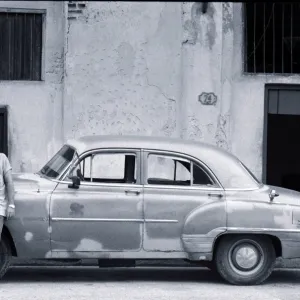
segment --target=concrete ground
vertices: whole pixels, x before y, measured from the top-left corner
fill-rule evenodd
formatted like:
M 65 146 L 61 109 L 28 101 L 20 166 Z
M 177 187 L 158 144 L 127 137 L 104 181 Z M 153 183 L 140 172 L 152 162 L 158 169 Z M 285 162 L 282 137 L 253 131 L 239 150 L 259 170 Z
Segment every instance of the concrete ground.
M 24 300 L 61 299 L 65 300 L 74 299 L 79 300 L 83 299 L 120 300 L 133 300 L 137 299 L 150 300 L 200 300 L 212 299 L 225 300 L 291 300 L 300 299 L 300 269 L 276 269 L 266 283 L 258 286 L 243 287 L 233 286 L 223 282 L 218 276 L 204 268 L 168 268 L 140 267 L 129 269 L 120 269 L 108 270 L 95 267 L 12 267 L 1 281 L 0 299 L 11 300 L 20 299 Z

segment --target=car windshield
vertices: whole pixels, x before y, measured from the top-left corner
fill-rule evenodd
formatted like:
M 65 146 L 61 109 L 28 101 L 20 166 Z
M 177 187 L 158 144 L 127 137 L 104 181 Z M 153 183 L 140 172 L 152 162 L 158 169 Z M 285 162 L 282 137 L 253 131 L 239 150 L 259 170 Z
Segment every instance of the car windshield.
M 39 172 L 41 174 L 48 177 L 53 178 L 57 178 L 65 168 L 73 159 L 74 155 L 76 151 L 75 149 L 67 145 L 64 145 L 51 159 Z

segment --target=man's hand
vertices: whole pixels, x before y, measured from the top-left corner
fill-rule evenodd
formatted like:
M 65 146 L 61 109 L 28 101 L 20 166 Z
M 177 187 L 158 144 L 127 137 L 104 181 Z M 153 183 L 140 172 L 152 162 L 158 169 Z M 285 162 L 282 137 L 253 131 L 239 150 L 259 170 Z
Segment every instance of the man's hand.
M 14 208 L 10 206 L 8 206 L 7 211 L 7 215 L 6 213 L 7 218 L 11 218 L 11 217 L 15 216 L 15 208 Z

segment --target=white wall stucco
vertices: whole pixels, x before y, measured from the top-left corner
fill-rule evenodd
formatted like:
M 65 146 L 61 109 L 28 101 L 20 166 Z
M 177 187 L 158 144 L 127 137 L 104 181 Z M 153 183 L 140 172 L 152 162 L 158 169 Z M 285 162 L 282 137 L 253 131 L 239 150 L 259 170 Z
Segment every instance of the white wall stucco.
M 9 104 L 9 132 L 11 157 L 15 171 L 34 171 L 53 155 L 63 141 L 86 134 L 133 134 L 170 136 L 203 141 L 222 147 L 236 154 L 260 178 L 262 174 L 264 83 L 300 83 L 300 76 L 248 75 L 243 74 L 243 24 L 241 3 L 209 3 L 207 13 L 202 13 L 202 2 L 87 2 L 78 18 L 68 19 L 67 2 L 0 1 L 0 7 L 43 8 L 47 10 L 45 41 L 45 82 L 0 82 L 0 104 Z M 202 105 L 197 99 L 202 92 L 213 92 L 217 97 L 216 105 Z
M 180 99 L 181 70 L 180 66 L 181 54 L 181 3 L 119 2 L 89 2 L 81 18 L 69 21 L 68 48 L 66 63 L 67 74 L 65 78 L 65 138 L 71 138 L 86 134 L 129 134 L 133 133 L 151 135 L 176 135 L 176 106 Z
M 62 125 L 61 121 L 62 105 L 63 58 L 64 26 L 64 22 L 63 3 L 51 1 L 0 1 L 0 9 L 12 8 L 23 9 L 27 11 L 32 11 L 35 9 L 46 9 L 46 18 L 45 31 L 43 36 L 44 50 L 44 81 L 36 82 L 24 81 L 0 81 L 0 105 L 8 105 L 9 151 L 13 169 L 15 172 L 22 171 L 36 171 L 44 161 L 57 150 L 62 141 Z

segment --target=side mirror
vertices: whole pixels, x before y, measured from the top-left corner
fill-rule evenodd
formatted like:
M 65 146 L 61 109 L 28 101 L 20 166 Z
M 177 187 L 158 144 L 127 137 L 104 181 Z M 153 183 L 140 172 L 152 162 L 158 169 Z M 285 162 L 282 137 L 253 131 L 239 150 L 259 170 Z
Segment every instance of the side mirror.
M 78 189 L 80 185 L 80 178 L 77 176 L 72 176 L 70 179 L 72 180 L 72 184 L 69 184 L 68 187 L 74 189 Z
M 271 190 L 269 194 L 270 201 L 273 201 L 275 197 L 278 197 L 280 195 L 275 191 L 277 190 Z

